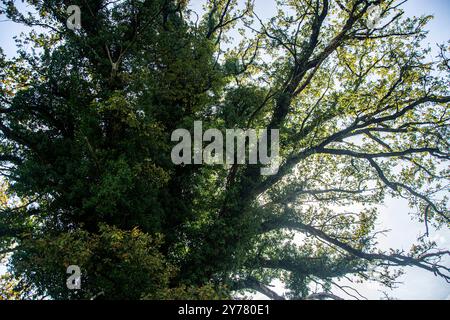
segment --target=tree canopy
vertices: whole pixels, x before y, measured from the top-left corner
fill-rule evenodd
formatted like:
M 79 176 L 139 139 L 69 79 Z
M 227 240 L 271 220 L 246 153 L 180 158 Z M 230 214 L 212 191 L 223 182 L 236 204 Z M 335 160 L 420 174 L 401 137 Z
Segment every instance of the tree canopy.
M 422 45 L 429 16 L 406 18 L 399 0 L 277 0 L 278 9 L 269 20 L 258 16 L 253 1 L 219 0 L 204 1 L 204 12 L 194 12 L 186 0 L 91 0 L 87 1 L 29 0 L 34 9 L 29 13 L 19 11 L 12 0 L 2 0 L 1 10 L 10 19 L 35 29 L 17 40 L 19 48 L 16 57 L 8 58 L 0 51 L 0 152 L 2 192 L 0 215 L 0 256 L 8 258 L 9 275 L 2 277 L 0 297 L 71 299 L 102 297 L 108 299 L 204 299 L 232 297 L 237 293 L 255 290 L 273 299 L 338 299 L 333 289 L 341 278 L 356 281 L 376 281 L 390 288 L 405 266 L 423 268 L 450 282 L 447 248 L 439 248 L 427 236 L 431 228 L 449 228 L 449 209 L 446 195 L 449 186 L 450 64 L 446 45 L 440 46 L 440 55 L 430 60 L 430 49 Z M 178 128 L 193 129 L 194 121 L 202 121 L 204 128 L 280 129 L 280 166 L 276 175 L 260 175 L 260 165 L 176 165 L 171 162 L 172 132 Z M 395 248 L 385 252 L 377 245 L 379 206 L 387 196 L 406 198 L 411 206 L 411 218 L 423 222 L 424 234 L 408 252 Z M 67 265 L 80 265 L 83 277 L 80 291 L 66 288 Z M 67 6 L 78 5 L 81 10 L 81 28 L 72 30 L 67 24 Z M 277 279 L 282 282 L 287 292 L 283 297 L 269 286 Z M 373 24 L 372 8 L 378 9 L 379 21 Z

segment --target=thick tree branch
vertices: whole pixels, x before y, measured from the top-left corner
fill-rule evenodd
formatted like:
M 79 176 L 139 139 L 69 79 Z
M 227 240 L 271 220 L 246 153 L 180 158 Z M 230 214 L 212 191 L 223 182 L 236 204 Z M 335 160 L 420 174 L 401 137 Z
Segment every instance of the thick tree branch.
M 270 289 L 265 285 L 258 281 L 256 278 L 252 277 L 248 277 L 244 280 L 242 280 L 236 283 L 233 288 L 235 290 L 243 290 L 248 289 L 255 290 L 261 293 L 269 298 L 273 300 L 286 300 L 281 296 L 277 294 L 277 293 Z
M 371 261 L 377 261 L 380 263 L 387 263 L 392 266 L 414 266 L 433 272 L 434 274 L 443 278 L 448 282 L 450 282 L 450 268 L 440 265 L 432 260 L 436 258 L 440 258 L 446 255 L 450 255 L 450 251 L 443 251 L 423 254 L 418 257 L 408 256 L 397 254 L 388 255 L 383 253 L 368 253 L 356 248 L 333 237 L 321 230 L 313 226 L 305 224 L 295 220 L 285 218 L 281 218 L 276 220 L 266 222 L 261 228 L 265 232 L 276 229 L 282 229 L 282 228 L 300 231 L 309 234 L 322 240 L 343 250 L 347 253 L 355 257 Z

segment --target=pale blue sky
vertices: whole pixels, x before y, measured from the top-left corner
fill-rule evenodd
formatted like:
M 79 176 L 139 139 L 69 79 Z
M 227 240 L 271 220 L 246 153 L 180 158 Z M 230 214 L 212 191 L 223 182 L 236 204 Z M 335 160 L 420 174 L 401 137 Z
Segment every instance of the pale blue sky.
M 423 234 L 424 228 L 423 224 L 412 222 L 408 215 L 409 209 L 405 201 L 388 199 L 382 207 L 379 223 L 379 229 L 392 229 L 391 233 L 380 241 L 381 246 L 388 247 L 403 248 L 407 251 L 418 235 Z M 436 277 L 430 273 L 416 268 L 408 268 L 406 275 L 402 277 L 403 285 L 389 294 L 394 297 L 401 299 L 450 299 L 450 285 L 443 280 Z M 410 0 L 403 6 L 407 16 L 417 16 L 430 13 L 436 17 L 425 27 L 430 31 L 425 43 L 434 46 L 438 43 L 443 43 L 450 39 L 450 0 Z M 9 58 L 15 54 L 15 47 L 12 37 L 30 29 L 8 22 L 2 22 L 6 18 L 0 14 L 0 45 Z M 450 248 L 450 231 L 433 232 L 430 236 L 443 248 Z M 375 299 L 382 296 L 377 286 L 372 284 L 363 284 L 358 287 L 365 296 Z M 273 15 L 273 7 L 268 0 L 256 0 L 257 12 L 264 16 L 269 17 Z M 193 8 L 199 8 L 204 1 L 194 0 L 190 2 Z M 6 269 L 0 265 L 0 274 Z
M 381 238 L 380 244 L 385 247 L 403 248 L 407 251 L 416 238 L 424 233 L 424 225 L 410 220 L 408 213 L 411 210 L 405 200 L 398 200 L 388 199 L 383 207 L 382 213 L 380 217 L 380 228 L 392 229 L 392 231 L 385 239 Z M 436 277 L 432 274 L 426 271 L 416 268 L 408 268 L 406 274 L 400 279 L 405 283 L 389 294 L 392 296 L 401 299 L 446 299 L 450 300 L 450 286 L 445 280 Z M 426 28 L 429 32 L 428 36 L 424 43 L 436 48 L 436 43 L 443 43 L 450 40 L 450 0 L 410 0 L 403 6 L 406 16 L 419 16 L 425 14 L 430 14 L 434 15 L 434 19 L 430 21 Z M 448 230 L 430 233 L 430 237 L 437 242 L 440 247 L 445 248 L 450 248 L 450 231 Z M 370 284 L 366 284 L 361 286 L 366 296 L 373 298 L 379 296 L 378 287 Z M 450 260 L 446 262 L 450 265 Z

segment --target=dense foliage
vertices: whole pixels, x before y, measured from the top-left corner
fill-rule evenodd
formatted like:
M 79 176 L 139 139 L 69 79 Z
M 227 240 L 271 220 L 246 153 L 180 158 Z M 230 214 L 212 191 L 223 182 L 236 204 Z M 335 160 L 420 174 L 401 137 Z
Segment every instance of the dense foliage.
M 395 0 L 277 0 L 278 12 L 269 20 L 258 17 L 252 1 L 212 0 L 205 3 L 204 12 L 193 12 L 186 0 L 65 1 L 56 0 L 26 1 L 35 8 L 29 15 L 17 9 L 13 1 L 3 0 L 2 11 L 11 19 L 35 29 L 18 40 L 19 50 L 15 58 L 0 57 L 0 154 L 2 181 L 0 224 L 0 254 L 8 258 L 9 274 L 3 277 L 1 298 L 29 298 L 47 296 L 55 299 L 78 298 L 135 299 L 218 298 L 253 289 L 275 299 L 283 298 L 268 286 L 276 279 L 282 281 L 287 290 L 285 298 L 333 298 L 333 284 L 343 278 L 378 281 L 390 287 L 400 273 L 398 267 L 417 266 L 449 280 L 449 270 L 441 259 L 450 252 L 438 248 L 424 235 L 409 252 L 376 248 L 378 206 L 387 195 L 409 199 L 415 218 L 425 223 L 423 228 L 449 228 L 449 211 L 444 192 L 448 191 L 450 69 L 445 45 L 438 60 L 429 61 L 429 49 L 421 47 L 427 17 L 406 18 Z M 177 127 L 192 130 L 194 121 L 200 120 L 206 128 L 268 128 L 280 130 L 280 169 L 274 176 L 261 176 L 259 165 L 174 165 L 171 160 L 171 134 Z M 81 291 L 66 289 L 67 265 L 80 265 L 83 274 Z M 66 26 L 68 5 L 81 7 L 81 28 L 73 31 Z M 371 25 L 369 12 L 375 5 L 382 17 L 378 25 Z

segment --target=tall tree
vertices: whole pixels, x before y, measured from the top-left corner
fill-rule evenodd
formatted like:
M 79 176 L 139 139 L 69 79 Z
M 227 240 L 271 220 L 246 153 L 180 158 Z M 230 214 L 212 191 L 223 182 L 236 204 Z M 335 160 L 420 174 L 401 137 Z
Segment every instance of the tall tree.
M 437 61 L 426 59 L 430 50 L 421 46 L 428 17 L 404 18 L 400 2 L 392 0 L 279 0 L 277 15 L 267 21 L 257 15 L 252 1 L 218 0 L 206 1 L 203 14 L 192 11 L 185 0 L 61 1 L 28 1 L 36 10 L 29 14 L 19 12 L 12 1 L 4 0 L 2 9 L 11 20 L 36 28 L 20 41 L 17 57 L 10 59 L 0 54 L 0 151 L 1 171 L 9 201 L 2 201 L 0 220 L 0 254 L 7 255 L 12 283 L 20 283 L 20 296 L 49 296 L 53 298 L 90 298 L 101 293 L 104 298 L 205 298 L 230 296 L 237 291 L 256 290 L 274 299 L 337 299 L 332 286 L 340 279 L 374 280 L 391 287 L 403 266 L 416 266 L 450 281 L 449 268 L 442 261 L 450 252 L 436 247 L 427 237 L 430 227 L 446 228 L 450 225 L 447 198 L 449 171 L 449 59 L 444 45 Z M 193 130 L 193 122 L 201 120 L 206 128 L 280 129 L 280 166 L 276 175 L 261 176 L 259 165 L 174 165 L 171 160 L 171 133 L 178 128 Z M 426 233 L 409 252 L 393 249 L 386 252 L 376 246 L 378 206 L 388 196 L 407 198 L 415 209 L 413 217 L 423 222 Z M 80 265 L 83 274 L 81 290 L 73 291 L 66 289 L 67 265 Z M 68 29 L 66 7 L 77 4 L 81 10 L 81 29 Z M 282 280 L 288 292 L 282 297 L 268 286 L 276 279 Z M 236 45 L 231 36 L 242 40 Z

